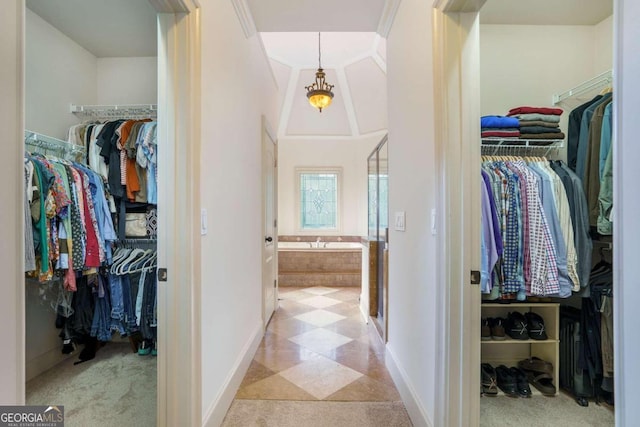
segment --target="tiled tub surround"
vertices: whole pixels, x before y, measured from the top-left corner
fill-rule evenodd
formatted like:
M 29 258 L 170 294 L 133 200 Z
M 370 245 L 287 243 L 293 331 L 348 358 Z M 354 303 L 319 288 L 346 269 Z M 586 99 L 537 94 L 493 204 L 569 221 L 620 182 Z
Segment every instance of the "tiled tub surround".
M 278 249 L 278 274 L 279 286 L 324 286 L 331 287 L 340 286 L 361 287 L 362 247 L 360 240 L 343 239 L 339 240 L 335 237 L 330 240 L 323 236 L 319 242 L 315 239 L 291 240 L 279 238 Z

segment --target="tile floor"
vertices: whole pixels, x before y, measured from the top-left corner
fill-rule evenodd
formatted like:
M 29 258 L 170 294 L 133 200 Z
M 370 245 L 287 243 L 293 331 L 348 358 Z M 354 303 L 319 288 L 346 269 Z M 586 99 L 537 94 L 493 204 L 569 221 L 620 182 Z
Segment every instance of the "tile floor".
M 338 288 L 330 287 L 290 288 L 280 288 L 280 308 L 274 313 L 261 344 L 235 398 L 256 400 L 341 401 L 401 401 L 400 397 L 384 364 L 384 347 L 380 340 L 364 321 L 359 309 L 358 299 L 360 288 Z

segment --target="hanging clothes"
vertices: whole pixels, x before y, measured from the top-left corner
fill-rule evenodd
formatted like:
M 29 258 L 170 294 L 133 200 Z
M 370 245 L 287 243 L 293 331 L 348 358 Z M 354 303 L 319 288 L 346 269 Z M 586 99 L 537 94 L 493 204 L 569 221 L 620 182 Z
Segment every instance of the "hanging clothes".
M 493 297 L 523 300 L 532 295 L 566 297 L 581 289 L 581 284 L 587 285 L 590 266 L 590 248 L 586 242 L 588 235 L 585 229 L 584 216 L 574 225 L 574 218 L 579 212 L 588 213 L 583 205 L 577 207 L 581 194 L 584 202 L 583 188 L 569 174 L 564 172 L 563 163 L 542 161 L 530 158 L 517 158 L 511 156 L 503 158 L 490 158 L 482 163 L 483 192 L 481 196 L 482 212 L 482 292 Z M 499 247 L 503 247 L 502 255 L 497 255 Z M 492 220 L 495 215 L 495 226 Z

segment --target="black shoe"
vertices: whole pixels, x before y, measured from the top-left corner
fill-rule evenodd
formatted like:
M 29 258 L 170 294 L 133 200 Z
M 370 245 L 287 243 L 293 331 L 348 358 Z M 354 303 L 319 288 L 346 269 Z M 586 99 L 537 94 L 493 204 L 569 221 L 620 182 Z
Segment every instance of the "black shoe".
M 483 395 L 492 397 L 497 396 L 498 391 L 497 384 L 497 377 L 496 372 L 492 365 L 484 362 L 481 366 L 481 391 Z
M 499 317 L 497 318 L 491 319 L 491 339 L 495 340 L 502 341 L 506 339 L 505 329 L 504 324 L 505 326 L 505 319 Z
M 497 385 L 507 396 L 514 397 L 518 397 L 519 395 L 516 378 L 512 374 L 509 369 L 504 365 L 500 365 L 495 369 L 497 378 Z
M 525 318 L 527 323 L 528 331 L 528 335 L 531 339 L 538 340 L 547 340 L 548 338 L 545 328 L 544 321 L 541 316 L 536 313 L 532 312 L 525 313 Z
M 491 340 L 491 323 L 492 319 L 490 318 L 484 318 L 480 320 L 482 321 L 481 328 L 481 339 L 482 341 L 486 341 Z
M 516 381 L 516 386 L 519 396 L 526 398 L 531 397 L 531 391 L 526 373 L 522 370 L 516 367 L 512 367 L 508 369 Z
M 522 314 L 518 312 L 510 312 L 508 315 L 505 326 L 506 332 L 512 339 L 521 340 L 528 340 L 529 338 L 527 322 L 526 318 Z

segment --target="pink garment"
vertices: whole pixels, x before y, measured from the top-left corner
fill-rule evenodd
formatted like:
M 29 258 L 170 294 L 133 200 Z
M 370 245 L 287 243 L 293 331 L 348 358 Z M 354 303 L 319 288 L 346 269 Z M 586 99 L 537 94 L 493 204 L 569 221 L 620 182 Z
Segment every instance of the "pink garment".
M 545 107 L 538 107 L 522 106 L 509 110 L 507 116 L 512 116 L 520 114 L 527 114 L 536 113 L 548 115 L 561 115 L 563 112 L 563 110 L 559 108 Z

